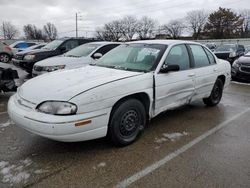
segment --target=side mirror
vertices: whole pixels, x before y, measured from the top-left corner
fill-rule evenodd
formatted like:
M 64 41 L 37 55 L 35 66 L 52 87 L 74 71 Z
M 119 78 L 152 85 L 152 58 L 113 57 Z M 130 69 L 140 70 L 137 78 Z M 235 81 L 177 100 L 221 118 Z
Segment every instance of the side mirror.
M 95 53 L 93 56 L 94 59 L 98 59 L 102 57 L 103 55 L 100 53 Z
M 179 65 L 173 65 L 175 64 L 171 65 L 166 65 L 164 64 L 161 69 L 160 72 L 163 73 L 167 73 L 173 71 L 179 71 L 180 69 Z

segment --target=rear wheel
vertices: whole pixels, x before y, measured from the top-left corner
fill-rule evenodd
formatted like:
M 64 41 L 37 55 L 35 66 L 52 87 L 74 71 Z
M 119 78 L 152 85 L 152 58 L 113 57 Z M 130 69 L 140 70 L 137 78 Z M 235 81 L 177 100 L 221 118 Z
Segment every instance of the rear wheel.
M 220 101 L 222 97 L 224 84 L 223 85 L 223 81 L 221 79 L 217 79 L 215 83 L 212 91 L 209 97 L 208 98 L 204 98 L 203 101 L 207 106 L 216 106 Z
M 9 54 L 5 53 L 1 53 L 0 56 L 0 62 L 7 63 L 9 62 L 11 58 Z
M 115 107 L 112 113 L 109 125 L 108 134 L 112 142 L 116 145 L 121 146 L 125 146 L 130 144 L 134 142 L 140 135 L 143 131 L 146 123 L 146 113 L 145 109 L 143 105 L 139 100 L 133 99 L 129 99 L 123 102 L 122 102 Z

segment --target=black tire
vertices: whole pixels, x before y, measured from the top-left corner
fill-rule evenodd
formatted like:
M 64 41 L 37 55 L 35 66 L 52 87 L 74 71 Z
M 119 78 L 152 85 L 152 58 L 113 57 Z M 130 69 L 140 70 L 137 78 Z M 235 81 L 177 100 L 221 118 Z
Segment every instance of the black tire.
M 224 85 L 222 80 L 221 79 L 217 79 L 215 83 L 211 93 L 209 97 L 208 98 L 204 98 L 203 101 L 207 106 L 216 106 L 221 100 L 223 92 Z
M 8 63 L 11 59 L 11 56 L 9 54 L 5 53 L 0 53 L 0 62 L 4 63 Z
M 115 106 L 115 107 L 112 111 L 108 129 L 108 136 L 111 140 L 116 146 L 124 146 L 134 143 L 144 130 L 146 122 L 146 111 L 144 106 L 139 100 L 135 99 L 129 99 L 127 100 L 122 102 Z

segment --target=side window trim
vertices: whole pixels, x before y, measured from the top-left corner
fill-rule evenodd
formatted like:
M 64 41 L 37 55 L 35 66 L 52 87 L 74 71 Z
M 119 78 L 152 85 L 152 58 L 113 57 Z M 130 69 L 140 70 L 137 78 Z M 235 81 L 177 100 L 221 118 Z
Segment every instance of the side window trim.
M 217 63 L 213 54 L 211 54 L 215 63 L 212 63 L 210 60 L 209 56 L 208 55 L 209 51 L 204 47 L 202 45 L 202 47 L 206 54 L 209 61 L 210 66 L 211 65 L 213 65 L 217 64 Z

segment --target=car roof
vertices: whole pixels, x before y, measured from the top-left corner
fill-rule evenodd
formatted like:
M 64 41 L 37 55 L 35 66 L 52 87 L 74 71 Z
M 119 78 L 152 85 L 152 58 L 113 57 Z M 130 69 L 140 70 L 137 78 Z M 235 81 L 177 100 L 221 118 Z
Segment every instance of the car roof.
M 138 40 L 140 41 L 127 42 L 130 44 L 136 43 L 149 44 L 161 44 L 168 45 L 181 44 L 185 43 L 190 44 L 197 44 L 202 45 L 199 43 L 190 41 L 178 40 Z
M 102 41 L 96 41 L 98 42 L 94 42 L 84 43 L 87 44 L 98 44 L 102 45 L 113 44 L 123 44 L 120 42 L 116 42 Z

